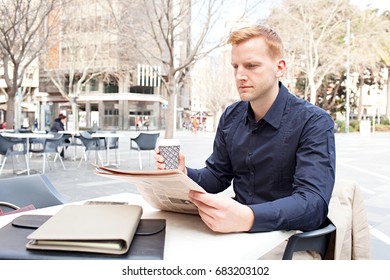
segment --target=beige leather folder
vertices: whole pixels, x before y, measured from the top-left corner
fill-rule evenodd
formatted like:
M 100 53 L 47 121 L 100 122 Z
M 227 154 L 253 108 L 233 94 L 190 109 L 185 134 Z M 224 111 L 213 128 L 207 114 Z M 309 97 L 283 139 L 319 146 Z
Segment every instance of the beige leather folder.
M 56 214 L 44 223 L 40 227 L 26 238 L 30 240 L 26 246 L 28 249 L 74 251 L 114 254 L 123 254 L 128 251 L 137 228 L 142 214 L 142 210 L 141 206 L 135 205 L 66 205 Z

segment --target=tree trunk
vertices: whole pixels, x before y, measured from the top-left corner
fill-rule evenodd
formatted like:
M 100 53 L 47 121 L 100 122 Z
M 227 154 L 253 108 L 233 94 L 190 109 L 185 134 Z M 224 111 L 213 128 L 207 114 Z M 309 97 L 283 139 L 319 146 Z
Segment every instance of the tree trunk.
M 387 119 L 390 120 L 390 67 L 388 67 L 388 71 L 386 72 L 388 72 L 387 83 L 387 98 L 386 115 Z
M 357 120 L 361 122 L 363 110 L 363 86 L 364 84 L 362 75 L 360 75 L 360 82 L 359 80 L 360 87 L 359 89 L 360 93 L 358 105 L 358 111 Z
M 309 77 L 310 96 L 310 103 L 315 104 L 316 104 L 317 99 L 317 95 L 314 79 L 313 77 Z
M 310 93 L 310 103 L 312 104 L 316 104 L 317 98 L 317 93 L 316 84 L 314 80 L 314 73 L 310 70 L 309 69 L 307 76 L 307 80 L 309 85 Z
M 76 101 L 75 101 L 73 97 L 71 100 L 71 104 L 73 117 L 73 130 L 77 131 L 79 130 L 78 113 L 78 109 Z
M 216 132 L 218 127 L 218 123 L 220 119 L 223 112 L 223 109 L 220 109 L 214 112 L 213 123 L 213 131 Z
M 14 127 L 16 123 L 15 122 L 15 96 L 10 94 L 8 94 L 7 108 L 6 115 L 6 128 L 9 129 L 17 129 L 21 127 Z
M 168 88 L 168 106 L 167 111 L 165 117 L 165 138 L 169 139 L 174 137 L 174 132 L 175 128 L 174 126 L 176 122 L 175 123 L 176 109 L 175 86 L 174 78 L 173 75 L 169 77 Z

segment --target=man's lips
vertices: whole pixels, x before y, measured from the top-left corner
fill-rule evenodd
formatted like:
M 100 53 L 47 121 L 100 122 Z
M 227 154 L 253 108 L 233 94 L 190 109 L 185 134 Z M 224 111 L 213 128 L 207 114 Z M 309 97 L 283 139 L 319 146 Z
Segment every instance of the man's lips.
M 252 88 L 252 86 L 247 85 L 243 85 L 239 87 L 240 90 L 244 90 Z

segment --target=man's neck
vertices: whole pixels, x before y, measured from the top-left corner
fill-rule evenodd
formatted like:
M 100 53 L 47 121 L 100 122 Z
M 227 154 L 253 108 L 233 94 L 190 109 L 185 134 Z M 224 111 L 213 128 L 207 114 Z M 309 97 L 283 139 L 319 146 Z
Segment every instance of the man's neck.
M 250 102 L 250 104 L 252 108 L 256 122 L 263 118 L 268 111 L 271 107 L 275 100 L 279 92 L 279 86 L 278 86 L 275 91 L 274 89 L 271 94 Z

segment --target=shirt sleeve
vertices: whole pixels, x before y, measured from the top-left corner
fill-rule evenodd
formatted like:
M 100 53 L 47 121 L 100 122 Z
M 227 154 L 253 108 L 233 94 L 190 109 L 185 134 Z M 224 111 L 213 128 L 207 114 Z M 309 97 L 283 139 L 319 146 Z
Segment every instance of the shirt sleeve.
M 201 186 L 209 193 L 218 193 L 224 190 L 230 186 L 233 177 L 230 158 L 228 154 L 225 141 L 226 141 L 225 136 L 226 131 L 229 131 L 229 128 L 225 128 L 226 117 L 227 113 L 225 111 L 220 120 L 217 131 L 213 146 L 213 152 L 210 156 L 206 161 L 206 167 L 199 169 L 194 169 L 187 167 L 187 173 L 189 177 Z
M 302 133 L 296 155 L 296 168 L 293 183 L 293 190 L 292 195 L 272 201 L 253 205 L 248 205 L 254 213 L 255 218 L 253 226 L 250 231 L 254 232 L 263 231 L 300 229 L 298 230 L 311 230 L 317 228 L 322 224 L 326 217 L 328 212 L 328 206 L 333 189 L 335 177 L 335 145 L 333 127 L 333 120 L 326 113 L 318 115 L 314 115 L 307 123 Z

